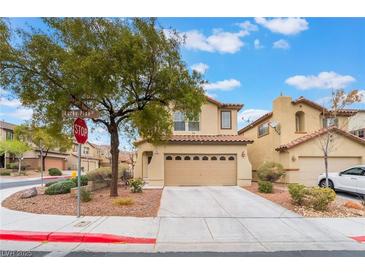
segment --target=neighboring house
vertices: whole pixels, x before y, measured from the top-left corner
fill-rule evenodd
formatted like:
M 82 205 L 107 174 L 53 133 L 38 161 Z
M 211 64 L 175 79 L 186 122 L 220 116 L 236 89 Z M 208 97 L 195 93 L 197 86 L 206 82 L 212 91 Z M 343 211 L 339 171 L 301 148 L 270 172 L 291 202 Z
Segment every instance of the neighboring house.
M 100 167 L 110 167 L 111 165 L 111 159 L 110 146 L 108 145 L 99 145 L 93 144 L 97 149 L 98 159 L 99 157 L 99 163 Z
M 4 121 L 0 121 L 0 141 L 11 140 L 13 140 L 14 136 L 14 129 L 16 126 L 16 125 L 9 123 L 8 123 Z M 10 158 L 9 152 L 5 154 L 0 156 L 0 168 L 4 168 L 5 158 L 6 156 L 6 163 L 8 163 L 13 160 L 11 156 Z
M 349 121 L 348 128 L 351 133 L 361 138 L 365 139 L 365 110 L 358 110 L 358 112 L 353 116 L 349 119 Z
M 342 110 L 337 112 L 337 119 L 328 118 L 329 111 L 321 106 L 303 97 L 293 101 L 291 97 L 287 96 L 280 96 L 273 101 L 273 107 L 272 112 L 269 112 L 240 130 L 238 133 L 246 138 L 254 140 L 254 143 L 248 147 L 248 153 L 250 161 L 253 167 L 253 176 L 256 180 L 256 172 L 259 166 L 265 161 L 274 161 L 282 164 L 286 170 L 286 174 L 282 179 L 283 182 L 290 183 L 302 183 L 308 185 L 315 185 L 318 175 L 325 172 L 323 154 L 319 144 L 319 138 L 329 130 L 332 131 L 335 136 L 333 148 L 329 155 L 329 171 L 338 171 L 354 165 L 365 163 L 365 140 L 348 133 L 348 126 L 349 118 L 358 113 L 358 110 Z
M 85 172 L 87 172 L 97 168 L 99 168 L 99 157 L 98 148 L 94 145 L 89 142 L 87 142 L 81 146 L 81 170 Z M 75 141 L 71 149 L 68 153 L 67 160 L 67 169 L 72 170 L 77 170 L 78 160 L 78 145 Z
M 247 154 L 247 145 L 253 142 L 243 136 L 237 135 L 237 112 L 244 106 L 241 104 L 227 104 L 219 102 L 211 98 L 207 98 L 207 102 L 201 107 L 201 112 L 197 121 L 187 121 L 183 113 L 179 112 L 172 113 L 173 125 L 174 123 L 173 135 L 160 145 L 154 145 L 143 140 L 136 141 L 137 153 L 134 174 L 134 178 L 141 178 L 151 185 L 159 186 L 202 185 L 247 185 L 251 184 L 251 166 Z

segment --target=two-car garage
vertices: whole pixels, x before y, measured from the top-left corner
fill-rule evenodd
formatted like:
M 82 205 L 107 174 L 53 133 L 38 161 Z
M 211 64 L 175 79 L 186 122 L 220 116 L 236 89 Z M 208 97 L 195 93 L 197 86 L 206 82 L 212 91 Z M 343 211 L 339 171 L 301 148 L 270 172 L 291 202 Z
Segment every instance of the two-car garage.
M 227 185 L 237 185 L 237 155 L 233 154 L 165 154 L 164 161 L 165 181 L 165 185 L 170 186 L 186 186 Z

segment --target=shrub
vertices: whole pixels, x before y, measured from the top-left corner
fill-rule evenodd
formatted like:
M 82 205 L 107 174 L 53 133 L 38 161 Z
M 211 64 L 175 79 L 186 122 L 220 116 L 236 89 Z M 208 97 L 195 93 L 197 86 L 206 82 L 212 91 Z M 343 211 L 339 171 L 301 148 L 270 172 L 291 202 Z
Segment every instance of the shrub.
M 8 165 L 9 169 L 17 170 L 18 168 L 18 164 L 16 163 L 9 163 Z
M 117 198 L 113 200 L 113 204 L 117 206 L 124 206 L 131 205 L 135 202 L 134 201 L 132 198 L 128 197 L 120 197 L 122 198 Z
M 88 177 L 86 175 L 82 175 L 81 174 L 80 179 L 81 186 L 86 186 L 88 183 Z M 77 186 L 78 182 L 78 177 L 74 177 L 69 180 L 73 181 L 76 186 Z
M 264 193 L 272 193 L 273 191 L 273 186 L 271 182 L 267 181 L 259 181 L 258 186 L 258 188 L 259 192 Z
M 308 199 L 308 205 L 314 209 L 319 211 L 323 211 L 327 209 L 328 205 L 335 200 L 336 196 L 336 193 L 330 188 L 326 188 L 315 187 L 308 189 L 306 195 L 306 199 Z
M 273 183 L 274 182 L 278 180 L 281 176 L 285 174 L 283 167 L 281 164 L 273 162 L 266 162 L 258 168 L 257 172 L 258 178 L 262 181 L 268 181 Z
M 112 171 L 111 167 L 100 167 L 102 168 L 95 169 L 87 173 L 86 175 L 89 181 L 102 182 L 108 179 L 111 179 L 112 177 Z M 123 168 L 119 168 L 118 171 L 118 178 L 121 178 L 125 169 Z
M 49 171 L 48 172 L 50 176 L 61 176 L 62 174 L 62 172 L 57 168 L 51 168 L 47 170 Z
M 130 181 L 129 179 L 129 184 L 131 191 L 131 192 L 136 193 L 141 193 L 143 191 L 143 187 L 145 183 L 140 179 L 131 179 Z
M 92 197 L 91 199 L 91 192 L 87 190 L 86 190 L 83 188 L 81 188 L 80 193 L 80 198 L 82 202 L 87 202 L 91 201 Z
M 10 176 L 11 174 L 11 172 L 7 171 L 1 171 L 0 174 L 0 176 Z
M 48 182 L 44 185 L 47 187 L 48 187 L 61 181 L 50 181 L 52 182 Z
M 288 189 L 293 203 L 298 205 L 302 205 L 304 202 L 305 195 L 307 191 L 306 187 L 305 186 L 301 184 L 293 183 L 294 184 L 289 184 Z
M 70 193 L 71 188 L 75 187 L 75 183 L 70 180 L 64 180 L 66 181 L 61 181 L 54 184 L 46 188 L 45 193 L 47 195 L 54 195 L 61 194 Z

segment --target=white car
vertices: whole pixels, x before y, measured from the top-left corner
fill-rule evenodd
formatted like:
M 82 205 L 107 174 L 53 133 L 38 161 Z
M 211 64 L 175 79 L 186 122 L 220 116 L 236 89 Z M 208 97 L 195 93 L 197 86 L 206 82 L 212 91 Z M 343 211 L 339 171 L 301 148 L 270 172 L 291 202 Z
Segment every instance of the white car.
M 344 191 L 365 195 L 365 165 L 360 165 L 352 167 L 340 172 L 334 172 L 328 174 L 329 183 L 329 187 L 335 190 L 339 190 Z M 318 185 L 321 187 L 326 187 L 326 177 L 324 172 L 318 178 Z

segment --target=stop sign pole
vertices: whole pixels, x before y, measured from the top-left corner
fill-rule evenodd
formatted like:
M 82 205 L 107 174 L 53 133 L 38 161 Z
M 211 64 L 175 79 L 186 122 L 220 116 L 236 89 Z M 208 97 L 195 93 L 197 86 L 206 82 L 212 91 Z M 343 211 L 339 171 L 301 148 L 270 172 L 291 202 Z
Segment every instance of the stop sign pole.
M 77 216 L 79 219 L 80 215 L 80 205 L 81 175 L 81 150 L 82 144 L 86 144 L 88 137 L 88 128 L 86 124 L 85 120 L 81 119 L 82 118 L 78 118 L 74 120 L 73 130 L 74 136 L 78 144 L 78 173 L 77 188 L 78 186 L 77 195 Z

